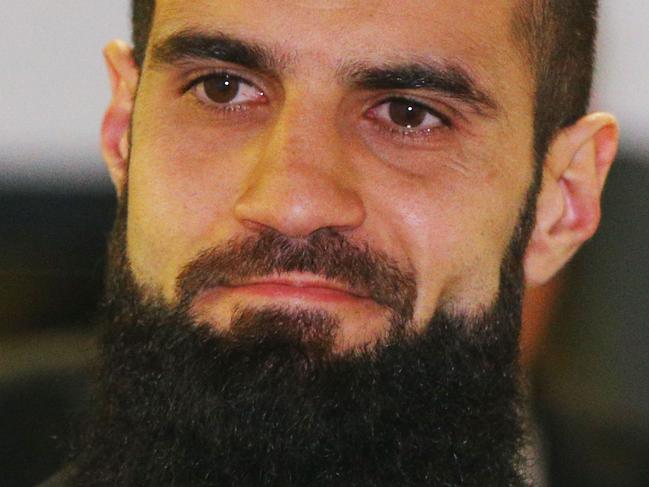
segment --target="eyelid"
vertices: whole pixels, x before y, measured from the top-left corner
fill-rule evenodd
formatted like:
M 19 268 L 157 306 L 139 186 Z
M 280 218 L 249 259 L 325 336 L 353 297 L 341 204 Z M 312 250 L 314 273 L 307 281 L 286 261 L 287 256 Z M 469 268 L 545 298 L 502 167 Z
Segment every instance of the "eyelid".
M 369 111 L 374 110 L 384 104 L 394 102 L 407 102 L 422 108 L 429 112 L 430 114 L 439 119 L 444 127 L 451 127 L 454 125 L 451 117 L 447 115 L 438 109 L 431 106 L 430 104 L 415 97 L 407 95 L 398 95 L 394 94 L 383 98 L 372 106 Z M 416 129 L 404 129 L 404 131 L 416 131 Z
M 378 133 L 393 140 L 400 144 L 415 145 L 425 144 L 427 146 L 437 140 L 439 135 L 455 127 L 453 119 L 439 110 L 433 107 L 428 103 L 423 102 L 416 98 L 405 94 L 393 94 L 383 97 L 373 104 L 365 113 L 365 118 Z M 422 107 L 431 116 L 436 117 L 439 121 L 439 125 L 427 127 L 418 127 L 410 128 L 404 127 L 378 116 L 377 112 L 382 106 L 392 102 L 404 102 Z
M 180 95 L 185 95 L 191 93 L 193 99 L 203 107 L 210 110 L 214 113 L 223 114 L 235 112 L 242 114 L 248 112 L 250 109 L 265 105 L 268 101 L 266 93 L 259 87 L 257 83 L 250 81 L 247 77 L 234 73 L 228 69 L 222 68 L 216 68 L 209 71 L 203 71 L 202 74 L 195 74 L 191 80 L 185 84 Z M 216 77 L 226 77 L 231 80 L 236 80 L 239 84 L 239 89 L 234 99 L 228 102 L 220 103 L 210 99 L 206 93 L 204 86 L 201 90 L 201 84 Z M 248 96 L 246 100 L 236 100 L 242 95 L 247 92 Z
M 186 83 L 184 85 L 182 91 L 187 92 L 199 84 L 216 76 L 228 76 L 232 78 L 254 87 L 260 92 L 265 92 L 255 82 L 250 80 L 244 76 L 237 74 L 226 68 L 216 68 L 196 75 Z
M 406 149 L 421 150 L 432 150 L 450 142 L 454 133 L 463 117 L 457 110 L 441 101 L 437 102 L 425 101 L 418 97 L 407 93 L 383 92 L 369 102 L 363 116 L 364 121 L 363 125 L 383 143 Z M 411 103 L 423 107 L 432 116 L 439 120 L 439 124 L 434 126 L 409 128 L 402 126 L 378 116 L 377 112 L 383 105 L 393 101 Z M 437 108 L 440 104 L 444 109 Z

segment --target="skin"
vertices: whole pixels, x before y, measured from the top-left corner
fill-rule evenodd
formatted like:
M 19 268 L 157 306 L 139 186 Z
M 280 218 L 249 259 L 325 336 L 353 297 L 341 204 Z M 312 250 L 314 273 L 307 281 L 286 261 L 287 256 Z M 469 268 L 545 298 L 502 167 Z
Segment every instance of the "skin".
M 128 185 L 128 253 L 136 278 L 151 295 L 159 295 L 169 304 L 177 303 L 176 280 L 184 265 L 203 251 L 233 238 L 248 237 L 270 228 L 298 241 L 323 228 L 333 228 L 354 242 L 385 254 L 403 271 L 414 275 L 418 289 L 413 323 L 420 327 L 438 308 L 472 315 L 492 303 L 498 290 L 499 268 L 533 177 L 533 84 L 531 72 L 510 30 L 514 1 L 437 0 L 433 2 L 342 1 L 275 1 L 257 0 L 221 2 L 201 0 L 158 0 L 149 48 L 184 29 L 219 32 L 267 46 L 287 62 L 278 76 L 219 61 L 199 61 L 180 66 L 150 62 L 150 55 L 140 73 L 125 42 L 113 41 L 105 50 L 114 93 L 102 129 L 104 155 L 120 198 Z M 557 272 L 598 226 L 600 193 L 617 147 L 617 123 L 610 114 L 590 114 L 556 136 L 544 166 L 544 183 L 538 204 L 536 225 L 525 259 L 526 281 L 532 286 L 544 283 Z M 198 318 L 225 329 L 236 306 L 275 304 L 330 311 L 342 320 L 335 346 L 344 349 L 375 341 L 388 330 L 387 309 L 317 275 L 293 274 L 266 278 L 265 286 L 243 285 L 214 289 L 197 297 L 191 309 Z M 457 63 L 495 100 L 494 110 L 482 111 L 443 94 L 423 89 L 372 90 L 343 84 L 337 75 L 341 65 L 411 62 Z M 196 76 L 225 68 L 254 85 L 244 110 L 226 112 L 203 102 L 200 91 L 181 89 Z M 391 97 L 411 97 L 451 118 L 451 127 L 435 126 L 415 136 L 394 134 L 398 127 L 377 108 Z

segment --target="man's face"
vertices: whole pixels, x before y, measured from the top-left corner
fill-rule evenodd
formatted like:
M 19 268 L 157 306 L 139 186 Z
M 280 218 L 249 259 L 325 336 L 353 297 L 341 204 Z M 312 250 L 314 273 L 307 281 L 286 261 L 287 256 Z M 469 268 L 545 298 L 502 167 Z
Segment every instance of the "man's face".
M 412 321 L 420 327 L 439 309 L 469 315 L 489 307 L 497 295 L 502 260 L 517 223 L 533 177 L 531 72 L 511 34 L 512 1 L 441 0 L 393 2 L 377 0 L 323 2 L 290 0 L 279 2 L 193 0 L 158 0 L 145 66 L 142 71 L 133 119 L 128 188 L 128 255 L 137 281 L 151 294 L 176 305 L 181 298 L 181 281 L 188 264 L 207 252 L 270 234 L 296 245 L 323 234 L 335 234 L 358 249 L 366 249 L 396 274 L 413 283 Z M 189 304 L 194 316 L 226 330 L 236 310 L 274 306 L 327 312 L 337 319 L 336 348 L 341 350 L 372 342 L 386 333 L 396 308 L 369 289 L 372 280 L 352 282 L 336 270 L 319 273 L 308 267 L 288 272 L 236 271 L 238 278 L 199 288 Z

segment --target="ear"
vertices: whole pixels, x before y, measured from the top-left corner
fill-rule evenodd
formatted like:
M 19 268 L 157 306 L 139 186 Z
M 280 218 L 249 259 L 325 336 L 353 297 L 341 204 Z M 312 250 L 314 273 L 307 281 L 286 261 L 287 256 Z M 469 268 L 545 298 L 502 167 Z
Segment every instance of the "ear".
M 543 167 L 543 184 L 537 201 L 536 222 L 524 259 L 526 282 L 528 286 L 537 286 L 546 282 L 566 264 L 584 242 L 593 236 L 599 224 L 601 214 L 600 205 L 602 192 L 606 178 L 617 151 L 619 134 L 617 121 L 611 114 L 595 113 L 586 116 L 571 126 L 564 129 L 556 136 L 551 145 Z
M 106 111 L 102 125 L 101 136 L 102 153 L 110 175 L 119 197 L 121 197 L 127 181 L 128 169 L 130 123 L 139 76 L 139 70 L 133 59 L 131 48 L 123 41 L 116 40 L 109 43 L 104 50 L 104 55 L 109 74 L 112 96 L 111 101 Z

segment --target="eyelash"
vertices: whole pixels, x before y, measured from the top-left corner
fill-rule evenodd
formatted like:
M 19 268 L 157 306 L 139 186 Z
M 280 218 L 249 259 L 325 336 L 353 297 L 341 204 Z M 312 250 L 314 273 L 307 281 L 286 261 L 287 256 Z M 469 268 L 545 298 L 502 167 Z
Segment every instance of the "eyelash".
M 238 80 L 253 87 L 257 87 L 257 84 L 249 81 L 245 78 L 229 71 L 221 69 L 221 70 L 205 73 L 194 78 L 184 85 L 182 89 L 182 94 L 185 94 L 194 89 L 202 83 L 209 80 L 214 77 L 219 76 L 228 76 L 232 79 Z M 209 104 L 197 100 L 209 109 L 227 113 L 247 111 L 250 107 L 245 104 L 227 104 L 219 105 L 215 103 Z M 263 91 L 257 88 L 261 94 Z
M 365 118 L 374 122 L 376 130 L 391 137 L 403 140 L 421 139 L 425 139 L 432 136 L 435 131 L 453 128 L 453 123 L 450 117 L 422 102 L 414 98 L 403 95 L 392 95 L 382 98 L 364 113 Z M 422 108 L 432 115 L 440 120 L 441 126 L 421 130 L 416 129 L 400 128 L 395 124 L 391 126 L 367 114 L 375 110 L 382 105 L 390 102 L 406 102 Z M 192 90 L 202 83 L 216 76 L 229 76 L 251 86 L 257 87 L 256 83 L 251 82 L 243 77 L 226 70 L 219 70 L 200 75 L 189 81 L 182 90 L 183 94 Z M 232 105 L 227 104 L 219 105 L 215 103 L 208 105 L 203 102 L 199 102 L 207 106 L 209 109 L 228 114 L 236 112 L 239 113 L 249 110 L 251 107 L 244 103 Z M 261 94 L 264 91 L 257 88 Z
M 440 121 L 441 125 L 439 127 L 435 127 L 424 129 L 416 129 L 401 128 L 396 125 L 388 126 L 377 119 L 377 129 L 390 135 L 405 139 L 432 137 L 432 133 L 442 129 L 449 129 L 453 127 L 452 119 L 438 110 L 431 107 L 429 105 L 409 96 L 401 95 L 393 95 L 383 98 L 369 109 L 366 114 L 387 103 L 396 102 L 405 102 L 416 106 L 422 108 Z M 374 118 L 366 115 L 366 118 Z

